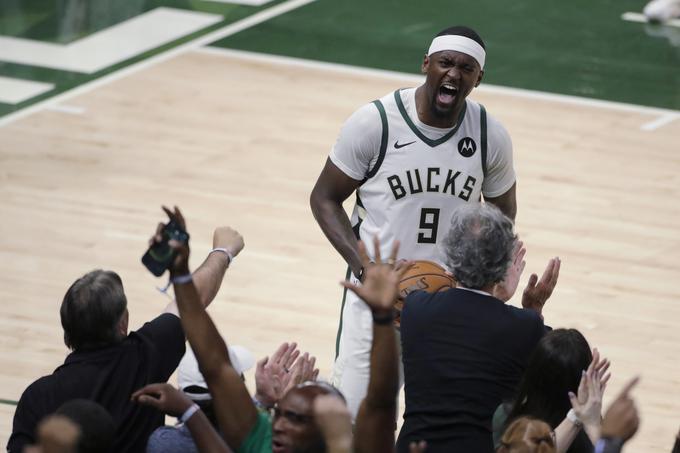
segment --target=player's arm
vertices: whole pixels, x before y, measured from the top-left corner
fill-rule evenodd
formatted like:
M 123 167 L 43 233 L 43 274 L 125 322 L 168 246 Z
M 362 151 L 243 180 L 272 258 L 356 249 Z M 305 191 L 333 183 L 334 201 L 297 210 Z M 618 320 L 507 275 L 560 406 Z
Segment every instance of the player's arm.
M 517 214 L 516 185 L 516 176 L 513 164 L 513 147 L 511 138 L 506 129 L 492 116 L 488 116 L 488 143 L 487 172 L 484 178 L 483 187 L 484 200 L 495 205 L 508 217 L 514 222 Z
M 516 215 L 517 211 L 516 190 L 516 181 L 508 191 L 501 195 L 497 197 L 485 197 L 485 202 L 493 204 L 497 207 L 508 217 L 514 222 Z
M 359 257 L 356 237 L 352 229 L 350 221 L 342 205 L 345 200 L 360 186 L 361 182 L 350 177 L 337 167 L 329 158 L 326 163 L 315 185 L 310 197 L 310 203 L 313 215 L 327 238 L 348 264 L 354 275 L 358 276 L 362 265 Z

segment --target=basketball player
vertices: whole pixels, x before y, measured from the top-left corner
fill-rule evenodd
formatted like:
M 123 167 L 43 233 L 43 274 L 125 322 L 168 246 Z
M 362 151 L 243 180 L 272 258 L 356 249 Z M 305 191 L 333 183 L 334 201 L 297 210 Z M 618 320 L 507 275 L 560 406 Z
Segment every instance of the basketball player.
M 383 245 L 401 241 L 400 258 L 439 261 L 438 245 L 447 231 L 452 211 L 461 204 L 479 202 L 482 196 L 514 221 L 516 211 L 515 180 L 510 136 L 498 121 L 487 114 L 483 106 L 467 98 L 471 91 L 480 84 L 484 73 L 485 45 L 477 33 L 470 28 L 458 26 L 445 29 L 434 38 L 422 63 L 422 71 L 426 76 L 425 82 L 416 88 L 398 90 L 360 108 L 346 121 L 309 198 L 313 214 L 327 237 L 349 266 L 347 279 L 362 281 L 363 270 L 357 249 L 357 236 L 364 241 L 371 241 L 375 235 Z M 370 311 L 352 294 L 345 292 L 332 382 L 344 393 L 353 416 L 365 394 L 368 378 L 372 320 Z M 356 190 L 357 195 L 355 208 L 350 221 L 341 204 Z

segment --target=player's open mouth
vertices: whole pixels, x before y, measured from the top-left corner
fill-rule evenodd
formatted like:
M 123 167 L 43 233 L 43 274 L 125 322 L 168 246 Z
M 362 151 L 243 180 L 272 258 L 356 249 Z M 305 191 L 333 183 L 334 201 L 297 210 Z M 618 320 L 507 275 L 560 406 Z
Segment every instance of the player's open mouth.
M 272 449 L 273 453 L 277 453 L 281 452 L 286 451 L 286 449 L 284 445 L 280 442 L 276 441 L 272 441 Z
M 445 83 L 440 86 L 437 98 L 438 102 L 442 104 L 449 104 L 453 102 L 458 93 L 458 88 L 450 83 Z

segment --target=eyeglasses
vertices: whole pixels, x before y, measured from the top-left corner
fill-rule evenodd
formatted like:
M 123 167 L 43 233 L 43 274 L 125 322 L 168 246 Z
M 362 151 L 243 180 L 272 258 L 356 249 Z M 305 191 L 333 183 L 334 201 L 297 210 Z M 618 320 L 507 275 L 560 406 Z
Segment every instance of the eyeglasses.
M 305 424 L 310 422 L 314 419 L 313 415 L 300 414 L 293 411 L 287 410 L 283 410 L 276 406 L 273 410 L 275 418 L 282 417 L 294 424 Z

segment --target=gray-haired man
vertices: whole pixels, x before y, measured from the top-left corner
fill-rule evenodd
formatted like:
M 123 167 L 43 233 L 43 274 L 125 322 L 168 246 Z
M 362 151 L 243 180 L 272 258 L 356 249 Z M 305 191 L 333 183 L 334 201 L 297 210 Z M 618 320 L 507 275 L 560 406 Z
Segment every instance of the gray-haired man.
M 513 224 L 499 209 L 490 204 L 469 204 L 455 210 L 443 248 L 449 268 L 458 282 L 458 288 L 433 294 L 418 291 L 410 294 L 406 300 L 402 314 L 401 327 L 402 350 L 405 376 L 406 407 L 403 426 L 398 439 L 398 452 L 408 452 L 409 442 L 427 440 L 429 453 L 446 452 L 492 453 L 491 416 L 502 400 L 511 397 L 531 352 L 546 330 L 541 312 L 558 279 L 560 258 L 551 259 L 541 279 L 533 274 L 524 292 L 521 309 L 505 304 L 515 291 L 524 265 L 524 250 L 513 231 Z

